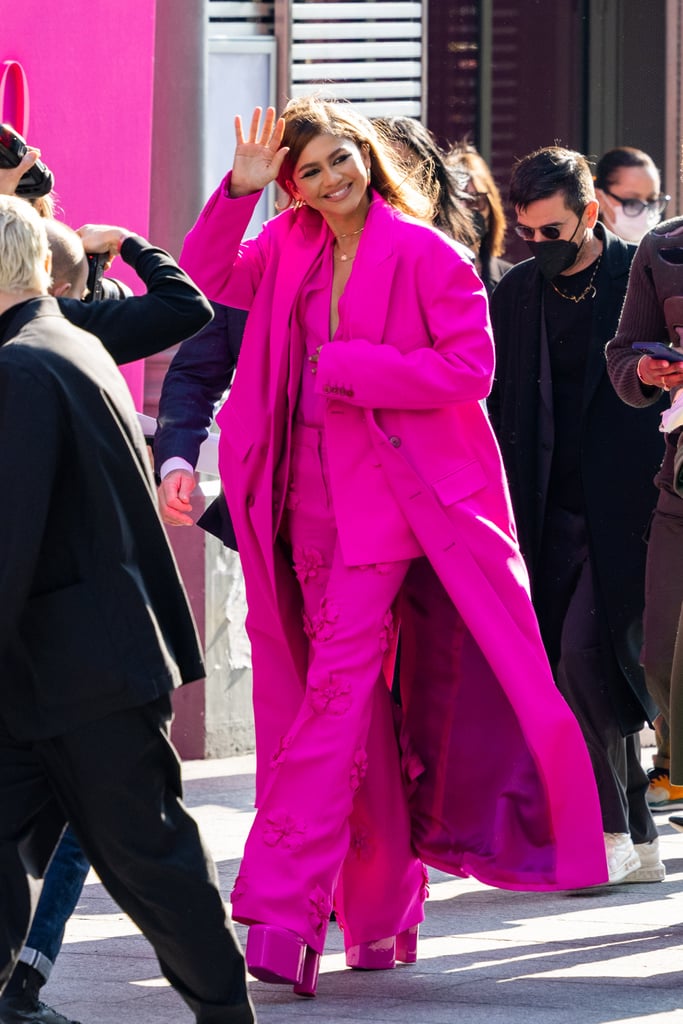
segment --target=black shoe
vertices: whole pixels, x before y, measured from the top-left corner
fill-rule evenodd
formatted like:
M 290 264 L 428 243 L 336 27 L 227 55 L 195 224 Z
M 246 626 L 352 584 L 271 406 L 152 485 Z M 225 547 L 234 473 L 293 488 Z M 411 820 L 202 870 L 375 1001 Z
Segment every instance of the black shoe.
M 79 1024 L 79 1022 L 71 1020 L 38 999 L 36 994 L 26 988 L 22 993 L 8 996 L 4 995 L 0 997 L 0 1024 Z
M 683 815 L 671 815 L 668 819 L 673 828 L 680 832 L 683 832 Z

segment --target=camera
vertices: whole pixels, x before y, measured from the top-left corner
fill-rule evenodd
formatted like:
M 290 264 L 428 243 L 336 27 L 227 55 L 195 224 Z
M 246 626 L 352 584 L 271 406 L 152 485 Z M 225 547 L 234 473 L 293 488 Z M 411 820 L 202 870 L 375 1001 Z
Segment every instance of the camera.
M 104 269 L 109 256 L 108 252 L 102 253 L 87 253 L 88 266 L 87 291 L 83 301 L 87 302 L 123 299 L 132 296 L 133 292 L 130 288 L 116 279 L 103 277 Z
M 47 194 L 52 190 L 54 183 L 53 174 L 41 160 L 37 160 L 35 164 L 22 176 L 15 191 L 18 196 L 28 199 L 41 197 Z M 0 124 L 0 167 L 8 168 L 15 167 L 20 163 L 28 149 L 26 142 L 12 127 L 6 124 Z

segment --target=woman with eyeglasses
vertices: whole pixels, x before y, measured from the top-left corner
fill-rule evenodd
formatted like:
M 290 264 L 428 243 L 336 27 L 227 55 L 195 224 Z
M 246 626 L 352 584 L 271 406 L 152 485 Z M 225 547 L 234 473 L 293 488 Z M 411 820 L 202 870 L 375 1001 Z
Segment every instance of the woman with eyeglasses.
M 245 576 L 252 657 L 257 759 L 257 811 L 232 895 L 234 919 L 250 926 L 245 955 L 250 973 L 265 982 L 294 985 L 297 994 L 313 996 L 332 907 L 343 930 L 347 966 L 376 971 L 415 961 L 427 883 L 423 863 L 513 889 L 554 889 L 605 881 L 606 871 L 595 788 L 585 746 L 573 717 L 556 693 L 533 613 L 498 449 L 481 402 L 490 388 L 494 356 L 485 291 L 460 246 L 432 227 L 432 206 L 405 176 L 371 122 L 349 104 L 305 96 L 288 104 L 281 119 L 256 107 L 247 129 L 237 117 L 235 161 L 185 240 L 181 261 L 212 300 L 249 310 L 234 382 L 220 414 L 219 466 Z M 252 238 L 242 239 L 263 189 L 277 180 L 287 205 Z M 389 689 L 398 617 L 403 637 L 401 744 Z M 437 622 L 426 617 L 419 598 L 426 586 L 443 588 L 450 601 Z M 477 761 L 483 734 L 472 724 L 484 721 L 485 737 L 495 736 L 496 756 L 482 777 Z M 448 656 L 437 663 L 430 642 L 434 630 L 449 630 Z
M 643 151 L 632 147 L 625 146 L 611 149 L 604 154 L 596 165 L 595 185 L 596 196 L 600 205 L 600 218 L 609 230 L 626 241 L 637 243 L 646 233 L 657 225 L 662 218 L 671 197 L 661 193 L 660 174 L 651 157 Z

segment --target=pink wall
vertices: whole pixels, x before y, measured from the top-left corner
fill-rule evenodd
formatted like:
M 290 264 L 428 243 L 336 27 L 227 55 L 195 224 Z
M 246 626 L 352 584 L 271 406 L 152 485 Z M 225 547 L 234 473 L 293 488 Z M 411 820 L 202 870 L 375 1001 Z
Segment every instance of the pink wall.
M 59 218 L 75 228 L 86 222 L 118 224 L 148 237 L 149 229 L 155 12 L 156 0 L 117 0 L 113 4 L 88 0 L 61 0 L 57 3 L 26 2 L 3 5 L 0 39 L 0 77 L 6 61 L 19 61 L 27 78 L 30 105 L 27 141 L 41 149 L 43 160 L 55 174 L 55 188 L 60 204 Z M 124 369 L 138 407 L 142 408 L 143 364 L 135 364 Z M 13 124 L 17 118 L 14 89 L 9 82 L 0 116 Z M 119 260 L 109 273 L 140 291 L 139 279 Z

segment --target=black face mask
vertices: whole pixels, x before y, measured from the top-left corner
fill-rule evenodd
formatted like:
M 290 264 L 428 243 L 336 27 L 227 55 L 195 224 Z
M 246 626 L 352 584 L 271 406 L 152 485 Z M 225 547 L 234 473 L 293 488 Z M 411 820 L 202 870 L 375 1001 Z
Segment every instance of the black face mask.
M 580 245 L 573 241 L 574 236 L 580 227 L 582 218 L 580 218 L 577 226 L 572 235 L 570 240 L 559 239 L 550 241 L 536 242 L 531 241 L 527 242 L 528 247 L 536 261 L 540 272 L 546 280 L 551 281 L 576 262 L 583 240 Z
M 481 242 L 488 233 L 488 228 L 486 219 L 481 211 L 475 209 L 471 215 L 473 227 L 477 237 Z

